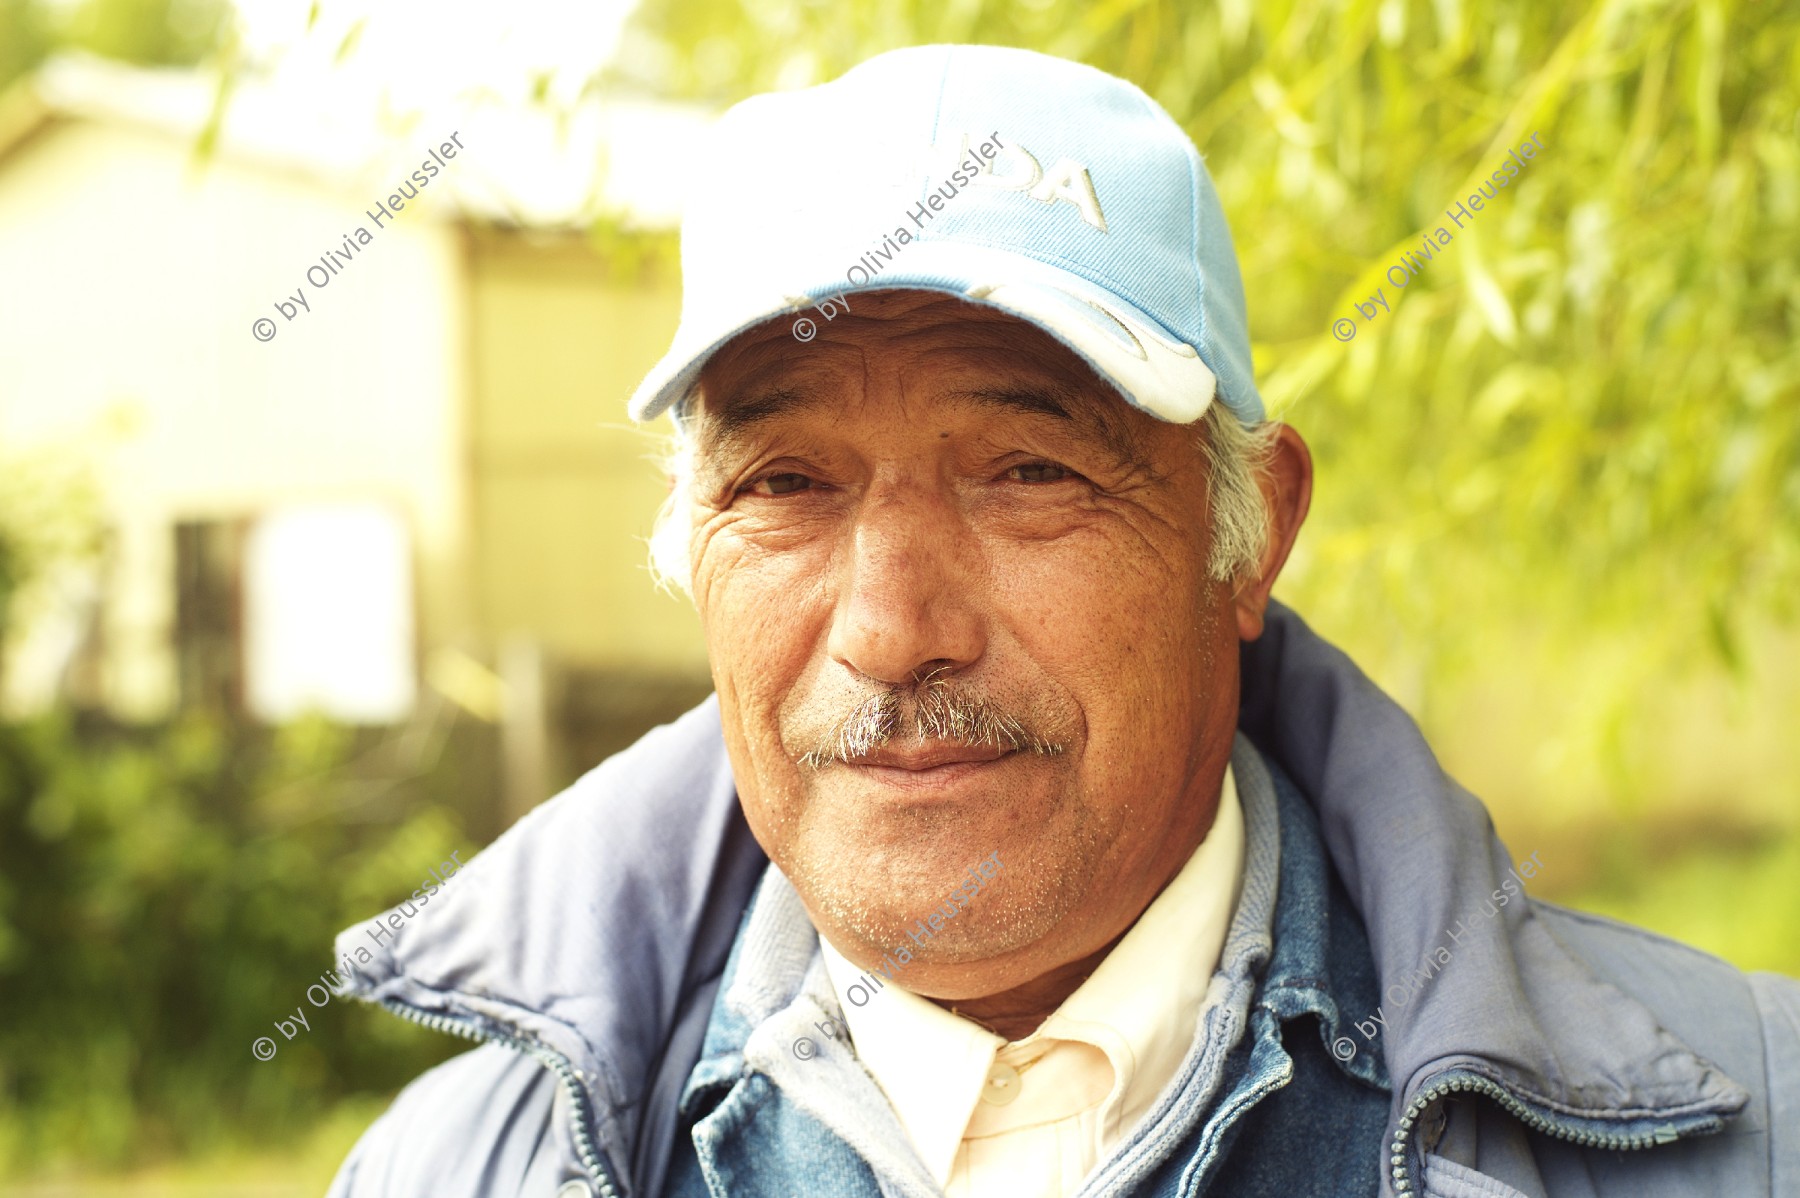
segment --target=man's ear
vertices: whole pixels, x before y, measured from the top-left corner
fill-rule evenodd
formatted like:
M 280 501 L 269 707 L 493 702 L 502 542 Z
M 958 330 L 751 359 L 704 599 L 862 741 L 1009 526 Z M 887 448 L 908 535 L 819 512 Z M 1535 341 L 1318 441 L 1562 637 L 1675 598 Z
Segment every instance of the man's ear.
M 1244 641 L 1256 640 L 1262 633 L 1265 613 L 1271 590 L 1288 556 L 1310 506 L 1312 483 L 1312 465 L 1309 448 L 1294 427 L 1280 424 L 1266 471 L 1258 481 L 1270 514 L 1268 542 L 1255 572 L 1240 579 L 1234 597 L 1239 637 Z

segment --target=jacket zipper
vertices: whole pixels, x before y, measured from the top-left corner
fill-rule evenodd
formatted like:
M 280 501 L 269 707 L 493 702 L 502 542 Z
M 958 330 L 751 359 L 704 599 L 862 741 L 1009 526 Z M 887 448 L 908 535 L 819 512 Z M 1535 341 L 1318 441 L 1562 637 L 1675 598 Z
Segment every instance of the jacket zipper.
M 1407 1158 L 1414 1126 L 1428 1108 L 1446 1096 L 1458 1092 L 1475 1092 L 1495 1100 L 1517 1119 L 1541 1133 L 1587 1148 L 1610 1150 L 1637 1150 L 1673 1142 L 1688 1134 L 1714 1134 L 1723 1128 L 1723 1120 L 1716 1115 L 1700 1117 L 1681 1126 L 1671 1122 L 1659 1126 L 1649 1133 L 1637 1135 L 1609 1134 L 1571 1127 L 1545 1117 L 1513 1095 L 1509 1090 L 1483 1077 L 1462 1074 L 1432 1083 L 1410 1104 L 1395 1133 L 1390 1154 L 1391 1177 L 1396 1195 L 1404 1196 L 1413 1193 Z
M 420 1013 L 399 1001 L 391 998 L 380 1000 L 380 1005 L 398 1016 L 431 1029 L 474 1041 L 500 1043 L 538 1061 L 554 1074 L 572 1099 L 574 1110 L 573 1125 L 574 1139 L 581 1163 L 597 1188 L 600 1198 L 622 1198 L 621 1193 L 603 1167 L 590 1130 L 592 1119 L 587 1093 L 567 1059 L 552 1049 L 506 1034 L 489 1034 L 479 1030 L 466 1021 L 445 1015 Z

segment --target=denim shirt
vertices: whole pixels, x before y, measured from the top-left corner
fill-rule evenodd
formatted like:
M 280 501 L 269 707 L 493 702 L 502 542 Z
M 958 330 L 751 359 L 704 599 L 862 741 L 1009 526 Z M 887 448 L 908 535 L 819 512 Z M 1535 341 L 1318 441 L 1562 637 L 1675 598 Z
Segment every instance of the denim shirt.
M 1240 734 L 1232 756 L 1247 828 L 1244 884 L 1194 1045 L 1155 1106 L 1084 1183 L 1079 1194 L 1194 1195 L 1215 1192 L 1241 1198 L 1372 1198 L 1380 1189 L 1382 1139 L 1392 1088 L 1378 1051 L 1358 1053 L 1348 1020 L 1377 1002 L 1375 970 L 1365 933 L 1322 848 L 1316 817 L 1292 784 Z M 832 1031 L 842 1014 L 822 968 L 817 937 L 790 883 L 771 865 L 743 922 L 708 1026 L 705 1047 L 681 1100 L 682 1129 L 670 1167 L 668 1197 L 924 1198 L 941 1192 L 917 1158 L 881 1090 Z M 1330 1153 L 1293 1151 L 1296 1144 L 1333 1144 Z

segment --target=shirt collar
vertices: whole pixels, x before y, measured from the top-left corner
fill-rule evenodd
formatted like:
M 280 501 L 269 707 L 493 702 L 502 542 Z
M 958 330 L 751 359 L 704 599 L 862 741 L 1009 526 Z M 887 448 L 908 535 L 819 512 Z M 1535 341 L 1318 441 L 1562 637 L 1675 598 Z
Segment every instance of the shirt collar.
M 965 1128 L 978 1101 L 995 1052 L 1006 1043 L 1003 1038 L 892 982 L 859 1006 L 845 997 L 864 975 L 821 935 L 819 941 L 830 981 L 840 1003 L 859 1058 L 883 1090 L 924 1164 L 940 1184 L 948 1177 Z

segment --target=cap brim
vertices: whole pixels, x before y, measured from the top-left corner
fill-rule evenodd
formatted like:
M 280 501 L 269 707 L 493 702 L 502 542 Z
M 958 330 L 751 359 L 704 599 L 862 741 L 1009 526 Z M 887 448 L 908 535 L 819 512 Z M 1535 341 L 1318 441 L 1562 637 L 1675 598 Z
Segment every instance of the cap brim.
M 762 304 L 738 305 L 735 311 L 703 312 L 706 304 L 691 305 L 670 349 L 640 383 L 627 408 L 632 419 L 651 420 L 690 393 L 711 356 L 738 335 L 773 319 L 810 320 L 814 330 L 851 310 L 858 292 L 910 289 L 937 291 L 1001 310 L 1041 328 L 1083 359 L 1133 405 L 1166 422 L 1189 423 L 1199 419 L 1217 394 L 1217 378 L 1193 347 L 1175 339 L 1156 322 L 1107 289 L 1063 269 L 1014 252 L 959 243 L 926 241 L 903 248 L 890 268 L 857 286 L 838 279 L 817 281 Z M 842 294 L 851 302 L 834 304 L 830 315 L 815 306 Z M 799 344 L 812 340 L 800 325 Z

